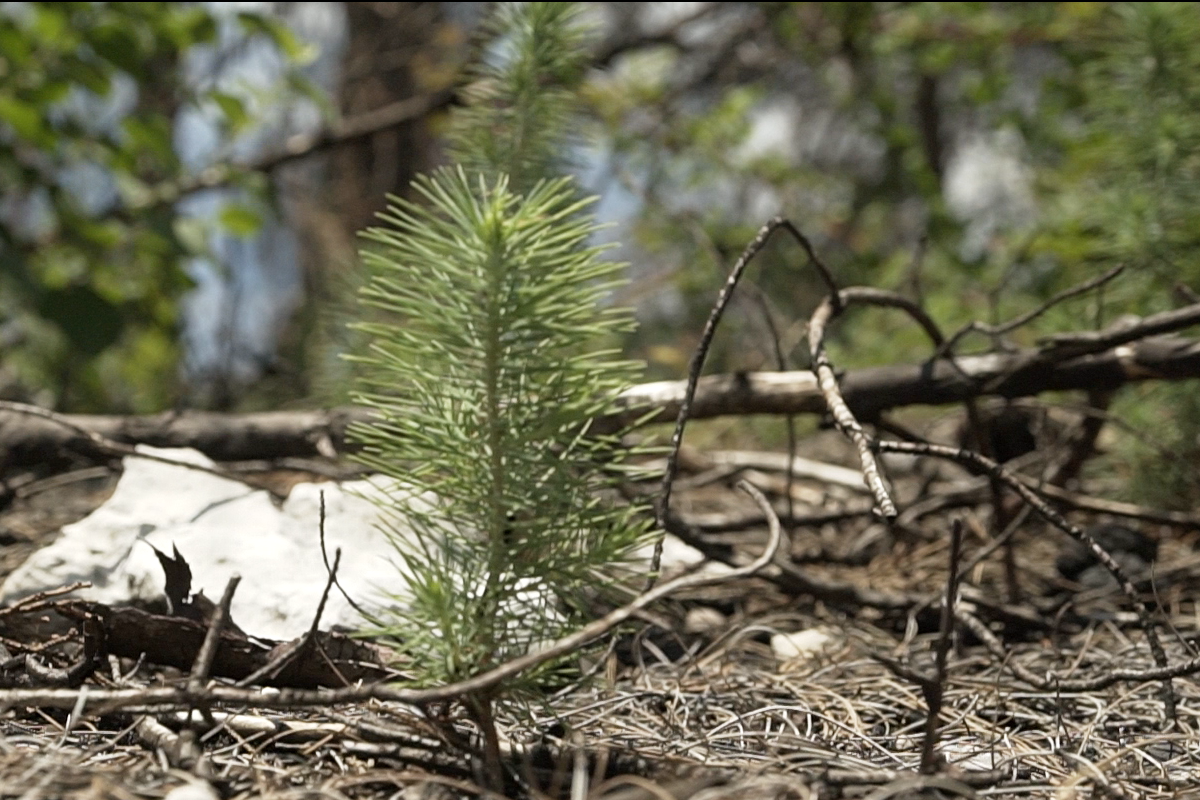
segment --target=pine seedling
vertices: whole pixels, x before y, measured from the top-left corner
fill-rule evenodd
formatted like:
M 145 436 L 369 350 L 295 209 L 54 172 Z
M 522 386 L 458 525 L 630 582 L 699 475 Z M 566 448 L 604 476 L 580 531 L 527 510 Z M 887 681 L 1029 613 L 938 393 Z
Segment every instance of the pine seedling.
M 575 133 L 577 120 L 575 91 L 585 73 L 586 31 L 579 22 L 580 8 L 574 3 L 537 2 L 500 4 L 488 25 L 491 45 L 469 73 L 469 81 L 463 92 L 466 105 L 458 111 L 448 135 L 450 159 L 470 172 L 508 175 L 511 190 L 522 195 L 540 180 L 558 178 L 573 166 L 572 152 L 580 143 Z
M 621 452 L 611 437 L 589 435 L 588 422 L 615 410 L 614 397 L 638 378 L 638 366 L 597 345 L 615 333 L 633 329 L 628 310 L 601 305 L 622 265 L 600 260 L 600 249 L 586 244 L 594 229 L 568 179 L 540 183 L 526 197 L 512 193 L 505 178 L 472 177 L 460 168 L 441 171 L 414 184 L 424 203 L 397 201 L 383 219 L 390 226 L 366 232 L 379 247 L 367 253 L 376 274 L 362 294 L 363 303 L 389 313 L 391 319 L 359 325 L 372 344 L 359 359 L 366 368 L 358 401 L 376 411 L 377 422 L 356 429 L 365 464 L 432 500 L 414 503 L 400 497 L 387 510 L 398 517 L 391 528 L 413 599 L 400 601 L 393 624 L 382 629 L 416 657 L 425 681 L 459 680 L 561 635 L 605 568 L 627 560 L 645 532 L 632 509 L 601 498 L 621 473 L 614 460 Z
M 375 634 L 389 637 L 409 658 L 420 683 L 445 683 L 464 679 L 562 636 L 581 621 L 590 590 L 607 582 L 647 538 L 643 510 L 612 502 L 611 490 L 628 464 L 616 435 L 597 435 L 591 422 L 615 411 L 618 392 L 638 380 L 641 368 L 604 344 L 634 328 L 631 311 L 605 303 L 624 266 L 604 260 L 590 241 L 597 228 L 571 179 L 553 176 L 569 143 L 562 85 L 580 56 L 573 10 L 554 4 L 531 3 L 501 8 L 493 52 L 509 51 L 477 73 L 472 107 L 456 121 L 452 137 L 459 164 L 415 181 L 416 201 L 394 200 L 380 227 L 367 231 L 370 280 L 360 296 L 372 320 L 356 325 L 370 343 L 356 358 L 364 375 L 356 401 L 375 410 L 374 422 L 353 428 L 365 464 L 401 486 L 383 508 L 404 588 L 374 616 Z M 491 705 L 499 697 L 516 698 L 536 687 L 540 676 L 534 673 L 463 701 L 485 735 L 489 783 L 503 788 Z M 547 109 L 545 93 L 558 99 Z

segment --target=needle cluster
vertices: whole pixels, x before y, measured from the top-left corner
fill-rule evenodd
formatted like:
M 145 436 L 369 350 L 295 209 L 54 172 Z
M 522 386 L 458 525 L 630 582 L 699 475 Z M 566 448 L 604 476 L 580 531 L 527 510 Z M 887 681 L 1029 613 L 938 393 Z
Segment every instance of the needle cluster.
M 384 506 L 406 586 L 373 622 L 415 658 L 423 681 L 437 683 L 468 677 L 569 631 L 582 619 L 589 589 L 608 579 L 645 539 L 644 513 L 611 499 L 628 454 L 614 435 L 598 435 L 589 423 L 614 411 L 617 393 L 638 380 L 641 366 L 621 358 L 611 344 L 635 326 L 630 311 L 606 302 L 624 266 L 604 259 L 591 242 L 597 227 L 571 178 L 548 175 L 563 118 L 552 114 L 547 132 L 519 109 L 528 100 L 536 111 L 543 101 L 519 87 L 552 84 L 565 59 L 540 55 L 547 42 L 573 42 L 570 30 L 548 36 L 546 29 L 574 24 L 552 4 L 531 3 L 503 10 L 508 60 L 493 68 L 492 87 L 510 87 L 458 122 L 470 128 L 488 122 L 490 150 L 462 131 L 454 140 L 464 162 L 415 181 L 415 201 L 394 199 L 380 226 L 365 233 L 372 246 L 363 254 L 373 276 L 361 295 L 371 321 L 356 325 L 370 345 L 355 356 L 365 374 L 356 400 L 376 411 L 375 421 L 352 432 L 363 445 L 362 461 L 404 488 Z M 520 181 L 503 169 L 508 158 Z

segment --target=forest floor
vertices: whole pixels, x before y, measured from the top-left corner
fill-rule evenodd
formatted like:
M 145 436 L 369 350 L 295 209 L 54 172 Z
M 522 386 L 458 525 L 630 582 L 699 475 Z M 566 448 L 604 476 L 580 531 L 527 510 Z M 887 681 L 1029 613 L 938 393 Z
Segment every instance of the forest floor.
M 957 467 L 931 470 L 896 460 L 894 490 L 902 510 L 921 508 L 890 527 L 870 514 L 870 499 L 863 491 L 805 476 L 793 479 L 789 566 L 683 594 L 655 606 L 583 659 L 591 673 L 523 706 L 499 706 L 497 722 L 508 772 L 507 797 L 585 800 L 806 800 L 821 798 L 1045 797 L 1200 797 L 1200 684 L 1194 675 L 1200 629 L 1200 566 L 1196 529 L 1058 505 L 1076 526 L 1119 521 L 1158 543 L 1157 565 L 1140 586 L 1168 665 L 1178 668 L 1167 696 L 1144 630 L 1116 583 L 1067 581 L 1056 566 L 1068 537 L 1032 516 L 1021 524 L 1008 557 L 1004 547 L 965 570 L 991 539 L 992 497 L 987 486 Z M 0 717 L 0 798 L 172 798 L 436 798 L 485 796 L 474 727 L 449 704 L 420 709 L 376 700 L 334 706 L 95 709 L 84 698 L 73 711 L 7 704 Z M 707 555 L 736 566 L 761 552 L 767 529 L 752 503 L 732 490 L 734 478 L 746 478 L 772 496 L 785 515 L 787 479 L 780 470 L 708 452 L 686 456 L 674 502 Z M 94 466 L 18 485 L 0 517 L 0 577 L 106 499 L 118 475 L 109 467 Z M 188 681 L 186 671 L 112 657 L 85 685 L 168 686 Z M 963 523 L 963 576 L 953 610 L 960 616 L 950 635 L 939 634 L 955 519 Z M 33 652 L 60 666 L 70 660 L 69 641 L 19 641 L 2 630 L 10 654 Z M 799 451 L 853 467 L 852 452 L 822 436 Z M 935 734 L 930 732 L 929 703 L 940 704 Z M 945 666 L 937 668 L 939 643 L 945 644 Z

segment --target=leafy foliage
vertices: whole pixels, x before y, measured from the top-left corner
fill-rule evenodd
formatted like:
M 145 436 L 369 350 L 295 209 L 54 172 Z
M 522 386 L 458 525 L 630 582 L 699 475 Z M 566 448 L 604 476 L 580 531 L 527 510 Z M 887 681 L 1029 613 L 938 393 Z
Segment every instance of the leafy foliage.
M 205 234 L 177 217 L 172 201 L 187 176 L 173 146 L 173 119 L 188 104 L 218 109 L 232 135 L 246 113 L 234 96 L 184 85 L 179 67 L 191 51 L 217 41 L 219 22 L 202 5 L 169 3 L 14 3 L 0 11 L 0 182 L 4 186 L 0 217 L 0 340 L 6 344 L 0 380 L 0 392 L 21 394 L 40 387 L 39 403 L 74 410 L 154 411 L 171 403 L 178 375 L 178 299 L 192 285 L 183 263 L 206 247 Z M 254 14 L 240 15 L 249 35 L 264 36 L 281 49 L 299 47 L 290 33 L 276 21 Z
M 974 319 L 994 323 L 1015 317 L 1056 293 L 1124 262 L 1131 269 L 1102 292 L 1062 304 L 1012 336 L 1017 344 L 1031 344 L 1042 333 L 1105 324 L 1118 314 L 1159 312 L 1200 288 L 1196 240 L 1200 154 L 1200 100 L 1193 77 L 1200 63 L 1200 6 L 1176 3 L 902 4 L 886 3 L 716 3 L 651 37 L 657 45 L 630 49 L 585 88 L 590 110 L 606 125 L 618 176 L 637 197 L 636 233 L 646 285 L 672 287 L 675 302 L 646 303 L 633 353 L 644 354 L 655 377 L 677 377 L 725 269 L 766 218 L 781 212 L 800 225 L 841 281 L 893 288 L 918 296 L 948 331 Z M 802 324 L 826 289 L 798 264 L 792 248 L 773 245 L 752 273 L 784 333 L 784 348 L 803 366 Z M 837 365 L 848 367 L 924 358 L 929 345 L 908 320 L 868 311 L 863 323 L 838 327 L 830 344 Z M 758 368 L 771 363 L 770 340 L 757 322 L 761 304 L 747 304 L 728 316 L 709 360 L 714 370 Z M 1171 462 L 1129 436 L 1120 453 L 1146 473 L 1126 484 L 1144 500 L 1147 487 L 1178 487 L 1177 506 L 1200 499 L 1188 482 L 1155 471 Z M 1195 448 L 1187 405 L 1168 402 L 1169 394 L 1126 391 L 1113 407 L 1120 415 L 1149 402 L 1136 416 L 1180 415 L 1169 448 L 1181 456 Z M 992 345 L 973 335 L 964 342 L 968 352 Z
M 1057 185 L 1047 225 L 1046 245 L 1074 275 L 1115 263 L 1128 264 L 1127 276 L 1111 293 L 1120 312 L 1151 313 L 1194 297 L 1200 283 L 1200 96 L 1193 77 L 1200 66 L 1200 7 L 1176 3 L 1110 3 L 1088 23 L 1072 46 L 1073 80 L 1059 93 L 1059 101 L 1075 111 L 1081 124 L 1051 128 L 1062 156 L 1045 177 Z M 1112 410 L 1139 431 L 1154 431 L 1152 436 L 1132 435 L 1119 438 L 1110 468 L 1121 473 L 1132 467 L 1123 484 L 1123 496 L 1159 506 L 1191 509 L 1200 498 L 1200 479 L 1195 468 L 1200 431 L 1200 407 L 1193 384 L 1131 388 L 1119 395 Z
M 843 282 L 913 288 L 915 279 L 948 328 L 978 317 L 1005 316 L 1070 283 L 1074 275 L 1054 273 L 1048 280 L 1041 252 L 1027 249 L 1035 230 L 1032 189 L 989 176 L 996 188 L 963 210 L 960 154 L 977 139 L 994 151 L 1000 142 L 1013 142 L 1005 164 L 1022 164 L 1046 94 L 1042 88 L 1066 66 L 1057 54 L 1090 18 L 1078 4 L 791 3 L 759 4 L 713 4 L 702 16 L 667 39 L 673 46 L 632 52 L 588 88 L 590 107 L 608 126 L 619 173 L 639 178 L 632 186 L 642 202 L 636 232 L 648 262 L 673 270 L 687 314 L 645 319 L 640 349 L 674 375 L 680 358 L 666 355 L 692 346 L 678 331 L 697 331 L 723 272 L 758 226 L 778 212 L 798 222 Z M 804 318 L 825 291 L 815 276 L 772 248 L 756 271 L 761 288 L 784 319 Z M 906 322 L 885 315 L 855 333 L 870 338 L 841 353 L 839 363 L 850 365 L 905 357 L 925 344 Z M 713 354 L 713 369 L 740 369 L 770 362 L 770 346 L 757 327 L 735 315 Z M 795 337 L 787 343 L 802 364 L 803 351 Z M 915 258 L 921 240 L 928 241 L 920 259 Z
M 1113 3 L 1092 20 L 1069 51 L 1074 71 L 1057 94 L 1059 102 L 1076 113 L 1074 126 L 1046 124 L 1060 155 L 1055 170 L 1046 171 L 1047 194 L 1054 200 L 1050 242 L 1065 262 L 1125 262 L 1135 269 L 1137 292 L 1126 292 L 1127 306 L 1142 312 L 1161 309 L 1163 299 L 1177 282 L 1200 286 L 1200 258 L 1196 250 L 1200 205 L 1200 94 L 1192 77 L 1200 66 L 1200 9 L 1190 4 L 1164 3 Z

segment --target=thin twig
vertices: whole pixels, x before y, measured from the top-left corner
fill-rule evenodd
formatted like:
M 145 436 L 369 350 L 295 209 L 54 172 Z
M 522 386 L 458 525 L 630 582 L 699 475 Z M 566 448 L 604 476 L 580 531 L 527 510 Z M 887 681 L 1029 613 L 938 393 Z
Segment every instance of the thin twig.
M 880 441 L 877 446 L 881 451 L 940 457 L 968 464 L 1009 486 L 1044 519 L 1086 546 L 1096 558 L 1116 579 L 1137 615 L 1156 665 L 1164 670 L 1168 667 L 1168 660 L 1148 611 L 1122 567 L 1088 533 L 1069 522 L 1050 506 L 1033 490 L 998 463 L 970 450 L 930 444 L 890 441 Z M 1174 723 L 1176 717 L 1176 705 L 1174 691 L 1169 678 L 1164 680 L 1163 698 L 1167 719 Z
M 872 440 L 863 429 L 843 397 L 833 368 L 824 345 L 825 331 L 829 323 L 849 304 L 863 304 L 897 308 L 904 311 L 919 324 L 935 345 L 940 345 L 943 339 L 940 329 L 922 308 L 907 298 L 893 292 L 866 287 L 852 287 L 828 296 L 817 308 L 809 320 L 808 335 L 813 371 L 835 424 L 841 433 L 851 440 L 858 452 L 865 482 L 875 499 L 879 512 L 889 523 L 896 519 L 898 512 L 889 494 L 878 463 L 872 450 Z
M 235 685 L 241 687 L 254 685 L 264 678 L 275 677 L 300 654 L 306 651 L 315 640 L 326 603 L 340 564 L 341 549 L 337 547 L 332 568 L 327 570 L 327 581 L 309 630 L 301 637 L 284 648 L 264 665 L 236 683 Z M 322 491 L 322 513 L 324 510 L 324 495 Z
M 928 708 L 920 768 L 920 773 L 931 774 L 937 771 L 936 748 L 939 730 L 939 722 L 944 696 L 947 657 L 951 645 L 954 626 L 954 606 L 957 600 L 959 565 L 963 535 L 962 519 L 955 519 L 952 525 L 946 593 L 943 603 L 939 635 L 936 645 L 934 673 L 929 686 L 925 691 Z
M 777 370 L 783 372 L 787 371 L 789 362 L 782 346 L 781 337 L 768 299 L 759 288 L 750 283 L 753 290 L 750 295 L 759 307 L 768 330 Z M 795 501 L 793 495 L 795 480 L 795 467 L 797 440 L 795 414 L 785 414 L 788 460 L 786 468 L 785 486 L 784 490 L 787 508 L 787 519 L 791 520 L 795 518 Z M 789 535 L 795 528 L 788 528 Z
M 457 98 L 453 90 L 440 90 L 429 94 L 406 98 L 337 122 L 317 132 L 296 134 L 286 139 L 280 149 L 243 164 L 223 163 L 211 166 L 194 176 L 153 187 L 144 200 L 121 210 L 125 214 L 134 213 L 174 202 L 189 194 L 226 185 L 243 172 L 268 173 L 288 164 L 326 150 L 377 134 L 428 115 L 453 104 Z
M 735 263 L 711 311 L 689 365 L 686 389 L 678 413 L 663 478 L 661 495 L 656 511 L 657 524 L 665 533 L 665 520 L 668 512 L 673 482 L 678 470 L 678 459 L 684 431 L 702 369 L 718 325 L 743 273 L 751 261 L 763 248 L 774 231 L 781 228 L 792 234 L 806 252 L 811 262 L 829 288 L 833 297 L 838 297 L 838 290 L 828 269 L 819 258 L 805 236 L 789 221 L 781 217 L 775 217 L 762 227 Z M 661 535 L 656 542 L 650 565 L 646 588 L 648 592 L 656 583 L 661 563 L 663 540 Z
M 92 584 L 86 581 L 78 581 L 68 585 L 35 593 L 22 598 L 0 609 L 0 617 L 20 613 L 27 613 L 52 606 L 59 602 L 56 598 L 69 594 L 81 589 L 91 588 Z
M 326 507 L 324 490 L 319 492 L 320 503 L 319 508 L 319 545 L 324 565 L 327 572 L 327 578 L 339 591 L 342 596 L 352 608 L 369 621 L 376 624 L 380 624 L 378 618 L 372 614 L 353 599 L 341 584 L 337 577 L 336 564 L 331 565 L 326 544 Z
M 842 396 L 835 373 L 824 346 L 824 338 L 827 325 L 850 300 L 904 308 L 918 320 L 936 343 L 940 343 L 941 335 L 936 326 L 921 309 L 908 299 L 894 293 L 860 287 L 853 287 L 827 296 L 815 310 L 809 321 L 808 336 L 813 370 L 833 420 L 840 432 L 852 441 L 858 452 L 865 482 L 874 497 L 881 516 L 890 521 L 895 519 L 898 512 L 889 494 L 877 461 L 872 451 L 872 440 L 862 428 Z
M 983 621 L 960 606 L 954 610 L 956 619 L 984 644 L 985 648 L 1020 680 L 1040 690 L 1068 692 L 1094 692 L 1122 683 L 1139 683 L 1168 680 L 1172 678 L 1192 675 L 1200 672 L 1200 658 L 1195 658 L 1164 667 L 1141 669 L 1109 669 L 1092 678 L 1080 679 L 1063 678 L 1054 673 L 1037 673 L 1023 666 L 1011 657 L 1004 644 Z
M 988 558 L 991 554 L 1011 540 L 1014 535 L 1022 526 L 1032 512 L 1032 506 L 1024 505 L 1007 525 L 1005 529 L 978 551 L 973 554 L 957 571 L 956 581 L 963 581 L 976 566 Z M 937 595 L 933 594 L 913 609 L 913 613 L 918 613 L 936 601 Z
M 907 272 L 907 282 L 915 302 L 919 305 L 924 306 L 925 298 L 922 284 L 921 275 L 928 249 L 929 240 L 927 231 L 923 231 L 916 242 Z
M 1163 334 L 1200 324 L 1200 304 L 1193 304 L 1182 308 L 1147 316 L 1132 324 L 1116 323 L 1099 332 L 1062 333 L 1049 336 L 1039 341 L 1043 351 L 1055 361 L 1101 351 L 1144 338 Z
M 189 689 L 194 692 L 200 691 L 207 680 L 218 649 L 222 631 L 230 616 L 230 608 L 235 591 L 241 579 L 240 575 L 235 574 L 228 581 L 220 601 L 214 609 L 205 638 L 194 662 L 189 680 Z
M 1125 269 L 1125 265 L 1118 265 L 1102 275 L 1062 291 L 1047 300 L 1036 308 L 1002 324 L 994 326 L 976 321 L 972 321 L 949 337 L 935 354 L 933 358 L 941 358 L 953 353 L 955 346 L 969 333 L 978 332 L 995 339 L 1027 324 L 1045 313 L 1054 306 L 1066 300 L 1085 293 L 1102 286 L 1118 276 Z

